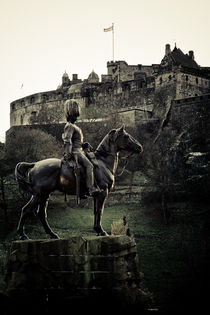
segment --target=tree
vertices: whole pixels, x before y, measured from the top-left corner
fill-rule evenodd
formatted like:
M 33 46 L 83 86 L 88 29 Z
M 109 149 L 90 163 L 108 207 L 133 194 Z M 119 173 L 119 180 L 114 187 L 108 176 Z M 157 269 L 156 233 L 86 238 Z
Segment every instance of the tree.
M 187 130 L 185 126 L 181 126 L 181 128 L 172 128 L 171 123 L 171 116 L 172 106 L 171 99 L 173 96 L 173 91 L 169 90 L 161 89 L 155 93 L 154 98 L 153 121 L 148 122 L 147 126 L 139 126 L 139 131 L 143 136 L 143 143 L 144 151 L 140 163 L 140 167 L 147 179 L 147 183 L 144 194 L 144 201 L 152 199 L 152 195 L 155 195 L 155 200 L 160 202 L 164 220 L 167 225 L 170 214 L 168 207 L 169 197 L 176 194 L 176 190 L 180 183 L 176 173 L 177 169 L 177 165 L 176 154 L 182 139 Z
M 16 131 L 9 135 L 6 145 L 5 154 L 5 158 L 13 169 L 17 163 L 23 161 L 31 162 L 35 162 L 42 159 L 53 157 L 61 158 L 63 153 L 62 144 L 56 140 L 56 138 L 51 135 L 47 133 L 37 129 L 23 130 L 22 129 Z
M 143 199 L 146 203 L 147 200 L 154 200 L 155 195 L 155 202 L 160 202 L 164 221 L 167 225 L 170 214 L 168 204 L 169 200 L 175 196 L 177 192 L 178 187 L 180 187 L 180 178 L 177 177 L 177 169 L 178 167 L 176 159 L 176 154 L 185 131 L 181 131 L 178 133 L 174 134 L 169 126 L 166 126 L 161 132 L 155 142 L 153 139 L 144 146 L 144 151 L 141 162 L 141 168 L 143 172 L 147 179 L 147 184 L 144 191 L 143 195 Z
M 5 178 L 8 173 L 9 170 L 6 162 L 4 158 L 5 148 L 4 144 L 2 143 L 0 143 L 0 209 L 2 209 L 4 214 L 4 218 L 6 222 L 7 218 L 7 210 L 8 208 L 5 193 Z
M 61 158 L 63 153 L 62 144 L 57 141 L 53 136 L 42 131 L 37 129 L 31 129 L 23 130 L 21 129 L 9 135 L 5 146 L 0 143 L 0 207 L 3 211 L 0 212 L 0 217 L 5 223 L 3 228 L 6 233 L 7 228 L 11 228 L 11 223 L 15 214 L 15 217 L 17 212 L 13 211 L 16 206 L 24 200 L 25 202 L 25 196 L 19 196 L 18 191 L 18 187 L 14 177 L 14 170 L 17 163 L 22 161 L 31 162 L 35 162 L 42 159 L 53 157 Z M 9 225 L 6 223 L 9 222 Z

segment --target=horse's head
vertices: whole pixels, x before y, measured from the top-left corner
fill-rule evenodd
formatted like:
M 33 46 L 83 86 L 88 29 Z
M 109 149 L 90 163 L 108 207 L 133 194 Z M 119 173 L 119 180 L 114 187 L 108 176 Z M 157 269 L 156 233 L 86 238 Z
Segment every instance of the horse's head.
M 111 142 L 112 141 L 113 141 L 116 147 L 117 151 L 125 150 L 134 153 L 141 153 L 143 152 L 143 148 L 141 144 L 128 133 L 125 130 L 125 126 L 123 125 L 122 127 L 117 129 L 111 130 L 109 134 Z

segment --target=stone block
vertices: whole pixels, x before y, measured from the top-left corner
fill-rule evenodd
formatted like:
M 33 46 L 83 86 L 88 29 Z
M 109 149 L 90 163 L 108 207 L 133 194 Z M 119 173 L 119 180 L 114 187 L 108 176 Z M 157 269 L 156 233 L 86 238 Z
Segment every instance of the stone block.
M 58 292 L 62 292 L 66 298 L 72 300 L 73 296 L 92 296 L 98 292 L 110 292 L 114 289 L 118 290 L 127 287 L 133 288 L 133 286 L 139 287 L 140 279 L 138 267 L 138 259 L 136 245 L 134 239 L 123 235 L 122 236 L 88 237 L 83 237 L 77 236 L 66 239 L 51 240 L 18 241 L 12 242 L 7 258 L 5 284 L 5 290 L 6 294 L 14 299 L 28 296 L 32 297 L 38 295 L 39 297 L 43 295 L 51 296 L 55 295 L 59 296 Z

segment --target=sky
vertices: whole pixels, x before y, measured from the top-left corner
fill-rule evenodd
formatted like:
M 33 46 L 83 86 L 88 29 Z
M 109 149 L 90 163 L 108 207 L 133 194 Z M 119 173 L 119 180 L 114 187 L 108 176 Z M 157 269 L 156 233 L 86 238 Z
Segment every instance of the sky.
M 132 65 L 139 64 L 148 65 L 160 63 L 165 53 L 165 44 L 170 44 L 172 49 L 176 46 L 186 53 L 190 50 L 194 51 L 196 62 L 202 66 L 210 66 L 210 21 L 209 17 L 210 7 L 210 0 L 128 0 L 0 0 L 0 40 L 1 44 L 0 55 L 0 141 L 4 141 L 5 133 L 10 127 L 9 120 L 10 103 L 15 100 L 34 93 L 56 89 L 61 82 L 62 75 L 66 71 L 71 79 L 74 72 L 81 79 L 86 79 L 93 69 L 101 78 L 101 74 L 107 74 L 106 63 L 112 59 L 112 32 L 104 32 L 103 29 L 110 27 L 114 22 L 114 60 L 123 60 Z

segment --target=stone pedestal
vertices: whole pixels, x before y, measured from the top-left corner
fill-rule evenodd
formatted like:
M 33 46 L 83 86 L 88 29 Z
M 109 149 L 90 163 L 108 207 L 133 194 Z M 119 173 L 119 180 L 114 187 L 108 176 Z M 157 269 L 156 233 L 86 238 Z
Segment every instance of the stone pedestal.
M 120 307 L 130 305 L 138 305 L 139 308 L 144 309 L 148 307 L 149 297 L 141 288 L 140 283 L 140 274 L 138 268 L 138 259 L 136 245 L 134 239 L 127 236 L 85 237 L 78 236 L 66 239 L 50 240 L 15 241 L 11 245 L 8 255 L 6 267 L 6 275 L 5 279 L 6 285 L 5 292 L 9 297 L 22 302 L 38 303 L 44 307 L 52 307 L 52 305 L 67 304 L 80 306 L 91 305 L 103 307 L 108 307 L 107 303 Z

